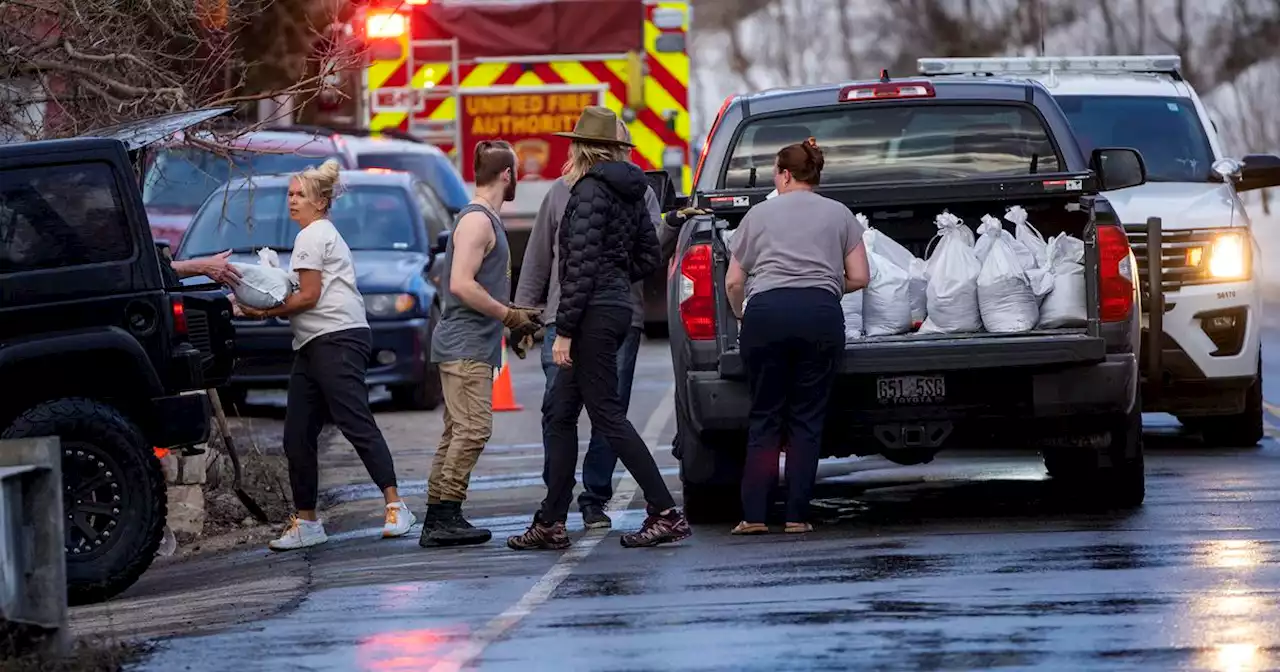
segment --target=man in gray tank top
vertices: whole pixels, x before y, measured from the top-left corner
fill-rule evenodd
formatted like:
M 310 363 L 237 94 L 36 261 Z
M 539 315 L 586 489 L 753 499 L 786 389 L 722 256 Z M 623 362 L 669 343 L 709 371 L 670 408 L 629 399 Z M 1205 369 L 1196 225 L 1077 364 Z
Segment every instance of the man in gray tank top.
M 539 327 L 538 310 L 509 307 L 511 275 L 510 253 L 505 229 L 498 214 L 503 202 L 515 199 L 515 153 L 506 141 L 479 142 L 475 151 L 475 198 L 460 211 L 446 247 L 441 277 L 442 317 L 434 332 L 430 359 L 438 364 L 445 400 L 444 431 L 429 476 L 428 505 L 419 545 L 426 547 L 487 543 L 492 532 L 472 527 L 461 514 L 471 473 L 492 431 L 492 396 L 494 368 L 501 366 L 503 327 L 510 328 L 517 341 Z

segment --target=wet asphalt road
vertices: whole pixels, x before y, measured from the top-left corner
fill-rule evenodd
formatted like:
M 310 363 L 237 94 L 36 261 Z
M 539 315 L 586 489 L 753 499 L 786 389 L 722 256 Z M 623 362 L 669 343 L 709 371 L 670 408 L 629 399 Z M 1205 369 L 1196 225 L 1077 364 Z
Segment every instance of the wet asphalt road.
M 425 551 L 413 539 L 377 540 L 375 502 L 361 501 L 362 487 L 332 489 L 336 534 L 328 545 L 303 553 L 276 556 L 255 548 L 158 566 L 118 602 L 80 614 L 82 632 L 110 631 L 109 623 L 133 622 L 143 635 L 169 634 L 141 670 L 551 670 L 1150 669 L 1262 670 L 1280 668 L 1280 450 L 1271 436 L 1257 449 L 1209 448 L 1182 433 L 1171 417 L 1149 416 L 1147 503 L 1131 513 L 1088 513 L 1053 490 L 1037 457 L 999 450 L 943 455 L 927 466 L 899 467 L 877 458 L 823 462 L 817 506 L 826 523 L 809 535 L 735 538 L 719 527 L 700 527 L 693 538 L 677 546 L 640 550 L 621 549 L 617 532 L 641 524 L 640 496 L 614 515 L 615 531 L 584 533 L 576 516 L 569 521 L 576 546 L 566 553 L 515 553 L 502 546 L 505 536 L 521 532 L 540 495 L 536 415 L 542 377 L 532 359 L 513 367 L 524 412 L 499 415 L 495 444 L 482 460 L 470 511 L 496 535 L 486 547 Z M 668 441 L 673 431 L 666 343 L 644 345 L 631 415 L 678 492 Z M 1280 358 L 1267 355 L 1267 398 L 1280 401 Z M 617 502 L 627 501 L 635 484 L 620 471 Z M 1266 346 L 1280 354 L 1280 329 L 1268 327 Z

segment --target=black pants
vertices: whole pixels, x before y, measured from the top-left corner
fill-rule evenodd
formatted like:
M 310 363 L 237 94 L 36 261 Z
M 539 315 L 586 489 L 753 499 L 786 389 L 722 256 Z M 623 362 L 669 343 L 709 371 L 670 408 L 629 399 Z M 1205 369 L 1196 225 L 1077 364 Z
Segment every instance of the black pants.
M 284 450 L 289 463 L 290 479 L 295 506 L 299 510 L 315 510 L 318 496 L 318 437 L 326 422 L 333 422 L 353 446 L 380 491 L 397 485 L 392 456 L 369 406 L 366 373 L 371 346 L 371 331 L 363 327 L 322 335 L 313 339 L 296 352 L 289 384 L 284 434 Z
M 547 465 L 544 476 L 548 492 L 540 507 L 539 518 L 544 523 L 564 522 L 572 500 L 578 451 L 578 422 L 584 403 L 594 432 L 602 435 L 640 486 L 650 506 L 659 511 L 674 507 L 674 501 L 647 446 L 629 420 L 619 394 L 617 353 L 630 328 L 631 310 L 627 307 L 589 306 L 584 313 L 577 337 L 572 340 L 570 354 L 573 365 L 556 373 L 544 419 Z
M 740 343 L 749 380 L 751 405 L 747 455 L 741 492 L 745 521 L 755 523 L 764 523 L 772 487 L 777 483 L 779 454 L 785 445 L 788 492 L 786 522 L 806 522 L 818 462 L 828 402 L 844 345 L 843 317 L 838 298 L 826 289 L 774 289 L 752 297 L 745 312 Z

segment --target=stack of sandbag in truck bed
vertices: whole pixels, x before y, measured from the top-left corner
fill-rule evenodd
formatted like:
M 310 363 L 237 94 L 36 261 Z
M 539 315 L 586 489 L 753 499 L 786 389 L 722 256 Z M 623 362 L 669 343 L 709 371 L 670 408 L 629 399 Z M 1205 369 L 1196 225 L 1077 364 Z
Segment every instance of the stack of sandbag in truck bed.
M 974 233 L 955 215 L 945 211 L 934 219 L 939 233 L 934 237 L 936 244 L 926 263 L 926 318 L 920 330 L 922 334 L 966 333 L 979 331 L 982 327 L 978 306 L 977 279 L 982 267 L 975 253 Z
M 925 290 L 925 262 L 882 232 L 868 227 L 866 217 L 858 213 L 857 218 L 864 226 L 863 242 L 870 273 L 870 281 L 862 293 L 862 308 L 861 321 L 864 334 L 869 337 L 904 334 L 915 328 L 924 320 L 926 311 Z
M 1061 233 L 1047 241 L 1045 274 L 1050 287 L 1040 306 L 1040 315 L 1037 327 L 1043 329 L 1077 327 L 1087 324 L 1087 301 L 1083 261 L 1084 243 L 1080 239 Z

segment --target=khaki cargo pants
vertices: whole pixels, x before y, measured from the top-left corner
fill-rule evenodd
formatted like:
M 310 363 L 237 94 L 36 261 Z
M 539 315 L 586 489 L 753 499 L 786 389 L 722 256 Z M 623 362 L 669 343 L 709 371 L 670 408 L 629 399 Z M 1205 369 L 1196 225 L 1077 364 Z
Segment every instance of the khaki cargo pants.
M 443 416 L 444 430 L 433 462 L 428 484 L 428 504 L 438 504 L 443 500 L 460 502 L 465 501 L 471 474 L 492 432 L 492 408 L 493 368 L 489 363 L 472 360 L 457 360 L 441 363 L 438 368 L 441 377 L 445 407 Z

